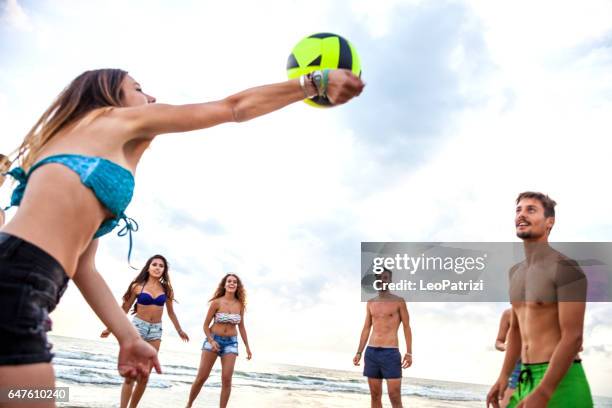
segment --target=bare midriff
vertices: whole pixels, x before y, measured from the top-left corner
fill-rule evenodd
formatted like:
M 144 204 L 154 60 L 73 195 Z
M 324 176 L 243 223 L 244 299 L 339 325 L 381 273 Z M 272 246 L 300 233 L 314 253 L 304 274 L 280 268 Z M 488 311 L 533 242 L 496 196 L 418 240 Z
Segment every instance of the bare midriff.
M 79 175 L 59 163 L 49 163 L 34 171 L 28 181 L 26 191 L 18 211 L 8 224 L 1 231 L 16 236 L 35 245 L 49 254 L 61 264 L 68 277 L 72 278 L 76 270 L 79 258 L 88 247 L 95 233 L 104 220 L 112 217 L 97 199 L 92 191 L 81 183 Z
M 237 332 L 236 325 L 232 323 L 219 323 L 215 322 L 211 328 L 211 332 L 220 336 L 237 336 Z
M 137 304 L 137 311 L 136 316 L 140 319 L 146 321 L 150 323 L 161 323 L 162 321 L 163 311 L 164 307 L 155 305 L 145 305 Z

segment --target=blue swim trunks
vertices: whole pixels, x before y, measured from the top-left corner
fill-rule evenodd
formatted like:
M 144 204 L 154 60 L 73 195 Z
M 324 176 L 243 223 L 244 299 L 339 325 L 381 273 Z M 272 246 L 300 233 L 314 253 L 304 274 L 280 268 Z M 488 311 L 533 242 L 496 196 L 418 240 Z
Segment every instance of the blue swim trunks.
M 364 368 L 363 375 L 369 378 L 388 379 L 402 378 L 401 359 L 400 349 L 396 348 L 374 347 L 368 346 L 366 349 L 364 359 Z
M 237 336 L 221 336 L 213 333 L 213 340 L 219 345 L 219 349 L 217 352 L 218 356 L 222 357 L 223 356 L 230 353 L 238 355 L 238 341 Z M 203 345 L 202 350 L 214 352 L 213 348 L 208 339 L 205 339 Z
M 508 387 L 514 389 L 516 389 L 518 385 L 519 377 L 521 370 L 521 360 L 519 359 L 516 364 L 514 369 L 509 379 L 509 383 Z

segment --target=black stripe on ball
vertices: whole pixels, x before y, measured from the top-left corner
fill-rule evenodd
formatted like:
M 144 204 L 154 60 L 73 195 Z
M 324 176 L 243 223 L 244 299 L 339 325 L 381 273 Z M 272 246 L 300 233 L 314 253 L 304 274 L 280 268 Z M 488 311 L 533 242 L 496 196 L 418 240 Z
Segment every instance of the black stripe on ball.
M 352 55 L 351 48 L 348 42 L 342 37 L 338 35 L 339 45 L 339 55 L 338 68 L 348 69 L 351 70 L 352 68 Z
M 321 61 L 322 57 L 320 54 L 316 59 L 309 63 L 308 66 L 319 66 L 321 65 Z
M 318 34 L 314 34 L 307 38 L 317 38 L 322 39 L 330 37 L 335 37 L 338 35 L 331 33 L 316 33 Z
M 287 69 L 298 68 L 299 66 L 298 62 L 295 57 L 293 53 L 291 53 L 288 59 L 287 64 Z

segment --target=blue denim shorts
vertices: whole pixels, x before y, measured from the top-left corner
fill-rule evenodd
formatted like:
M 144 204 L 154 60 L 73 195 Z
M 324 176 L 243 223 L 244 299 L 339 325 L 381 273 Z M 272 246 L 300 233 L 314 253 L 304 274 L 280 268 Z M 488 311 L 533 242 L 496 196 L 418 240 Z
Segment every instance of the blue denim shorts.
M 221 336 L 213 333 L 213 340 L 217 342 L 219 346 L 219 350 L 217 352 L 218 356 L 222 357 L 223 356 L 230 353 L 238 355 L 238 341 L 237 336 Z M 213 348 L 208 339 L 205 339 L 202 348 L 202 350 L 214 352 Z
M 398 348 L 389 348 L 368 346 L 366 349 L 364 359 L 364 368 L 363 375 L 369 378 L 386 379 L 394 379 L 402 377 L 401 361 L 402 359 Z
M 148 341 L 161 340 L 162 334 L 162 323 L 151 323 L 134 316 L 132 322 L 139 334 L 143 340 Z

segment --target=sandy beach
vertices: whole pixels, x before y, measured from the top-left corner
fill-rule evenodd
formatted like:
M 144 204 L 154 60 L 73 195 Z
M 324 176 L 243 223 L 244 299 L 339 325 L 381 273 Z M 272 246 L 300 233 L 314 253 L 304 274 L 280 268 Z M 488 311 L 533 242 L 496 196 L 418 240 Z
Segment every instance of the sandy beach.
M 262 389 L 254 387 L 234 387 L 230 398 L 229 407 L 267 408 L 271 407 L 280 408 L 318 408 L 322 407 L 331 408 L 368 407 L 370 401 L 367 395 L 359 394 Z M 59 407 L 74 407 L 105 408 L 118 407 L 119 387 L 76 386 L 72 384 L 57 384 L 70 387 L 70 403 L 58 403 Z M 142 398 L 140 406 L 153 408 L 184 407 L 190 386 L 182 385 L 166 389 L 148 388 Z M 435 401 L 425 398 L 412 396 L 403 398 L 404 406 L 417 408 L 434 407 L 440 408 L 463 407 L 483 407 L 483 402 Z M 220 387 L 205 387 L 193 406 L 195 408 L 217 408 L 219 404 Z M 388 400 L 383 400 L 383 407 L 390 407 Z

